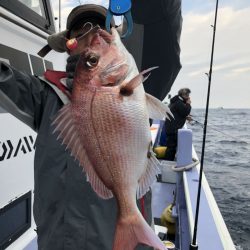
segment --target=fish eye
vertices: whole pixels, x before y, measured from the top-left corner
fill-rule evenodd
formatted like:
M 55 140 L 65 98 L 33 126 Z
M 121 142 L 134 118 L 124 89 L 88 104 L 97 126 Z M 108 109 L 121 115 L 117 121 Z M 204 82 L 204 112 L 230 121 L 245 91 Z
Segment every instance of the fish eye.
M 85 67 L 86 66 L 88 68 L 92 68 L 96 67 L 99 61 L 99 57 L 95 55 L 90 55 L 86 57 Z

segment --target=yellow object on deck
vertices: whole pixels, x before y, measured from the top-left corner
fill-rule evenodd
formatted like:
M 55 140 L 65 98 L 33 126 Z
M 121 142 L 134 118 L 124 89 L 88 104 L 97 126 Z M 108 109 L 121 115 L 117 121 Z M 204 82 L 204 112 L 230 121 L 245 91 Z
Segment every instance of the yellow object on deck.
M 166 249 L 172 250 L 170 249 L 175 249 L 175 244 L 173 242 L 169 241 L 163 241 L 163 244 L 168 248 Z
M 166 231 L 170 234 L 175 234 L 175 219 L 172 215 L 172 209 L 173 205 L 171 203 L 169 206 L 165 208 L 161 216 L 161 222 L 162 226 L 163 226 L 167 227 L 168 231 Z
M 166 146 L 158 146 L 153 149 L 155 154 L 156 154 L 156 157 L 160 159 L 165 157 L 165 153 L 167 148 Z

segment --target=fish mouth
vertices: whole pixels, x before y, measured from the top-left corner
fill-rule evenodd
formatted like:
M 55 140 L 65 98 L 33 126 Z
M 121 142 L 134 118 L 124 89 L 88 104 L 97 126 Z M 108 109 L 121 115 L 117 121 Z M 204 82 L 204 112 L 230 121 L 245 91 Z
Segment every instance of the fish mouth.
M 102 45 L 100 46 L 104 45 L 104 46 L 108 44 L 111 44 L 113 41 L 114 40 L 113 35 L 104 30 L 100 28 L 96 31 L 96 32 L 92 38 L 90 42 L 90 47 L 92 47 L 96 45 Z
M 117 86 L 121 84 L 126 78 L 128 74 L 128 70 L 129 66 L 124 62 L 126 61 L 121 61 L 115 64 L 111 63 L 104 69 L 100 75 L 101 81 L 102 79 L 103 86 L 109 86 L 107 87 L 113 86 Z
M 105 78 L 105 75 L 111 74 L 113 72 L 117 70 L 118 71 L 119 71 L 119 67 L 120 68 L 125 65 L 126 65 L 125 61 L 121 61 L 115 64 L 110 63 L 108 66 L 107 64 L 107 66 L 103 72 Z
M 111 34 L 107 31 L 103 29 L 99 28 L 101 29 L 98 29 L 98 33 L 106 42 L 110 44 L 114 39 L 114 38 L 113 34 Z

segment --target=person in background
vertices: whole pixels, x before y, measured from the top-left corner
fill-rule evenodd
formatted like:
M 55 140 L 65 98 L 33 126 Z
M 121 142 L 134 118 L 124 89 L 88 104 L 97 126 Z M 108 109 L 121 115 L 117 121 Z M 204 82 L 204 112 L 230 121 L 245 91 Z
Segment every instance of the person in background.
M 170 102 L 169 107 L 174 117 L 169 120 L 167 119 L 165 120 L 166 136 L 166 144 L 167 148 L 165 154 L 165 159 L 170 161 L 174 161 L 176 153 L 177 147 L 177 141 L 178 129 L 182 128 L 184 125 L 186 121 L 190 119 L 191 105 L 190 93 L 191 93 L 190 89 L 186 88 L 183 88 L 178 91 L 178 95 L 177 95 L 170 99 Z
M 89 30 L 98 25 L 103 28 L 105 27 L 106 9 L 101 6 L 90 4 L 75 7 L 69 15 L 67 21 L 67 30 L 49 36 L 47 47 L 39 54 L 44 56 L 51 48 L 59 52 L 68 52 L 69 56 L 67 60 L 66 72 L 47 71 L 42 79 L 17 70 L 4 62 L 0 62 L 0 105 L 37 132 L 35 156 L 34 161 L 34 177 L 35 181 L 34 194 L 34 218 L 37 226 L 38 244 L 38 250 L 108 250 L 112 249 L 116 220 L 117 208 L 115 199 L 104 200 L 98 197 L 91 187 L 82 169 L 57 138 L 53 131 L 51 123 L 58 112 L 67 101 L 72 87 L 75 68 L 81 51 L 89 44 L 94 33 Z M 139 208 L 150 225 L 152 221 L 151 206 L 151 192 L 148 192 L 138 203 Z M 135 249 L 146 250 L 153 248 L 141 245 Z M 78 38 L 78 45 L 74 50 L 74 38 Z

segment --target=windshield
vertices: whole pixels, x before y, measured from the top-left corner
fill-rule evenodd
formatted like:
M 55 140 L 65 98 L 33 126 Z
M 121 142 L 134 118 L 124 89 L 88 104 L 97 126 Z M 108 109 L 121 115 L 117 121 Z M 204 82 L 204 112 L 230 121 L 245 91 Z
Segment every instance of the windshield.
M 17 0 L 28 7 L 34 11 L 38 14 L 43 17 L 45 17 L 44 7 L 43 2 L 42 0 Z

